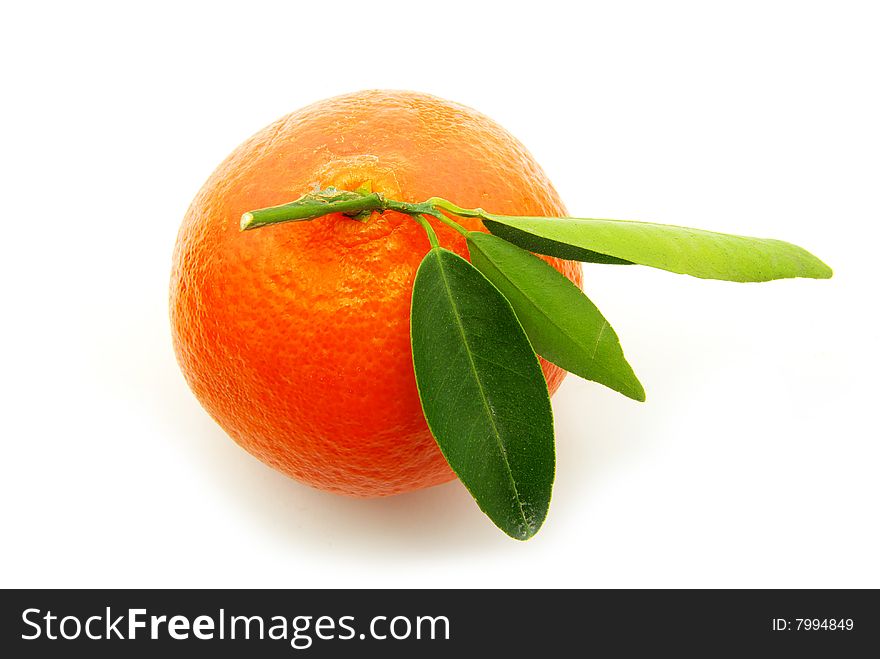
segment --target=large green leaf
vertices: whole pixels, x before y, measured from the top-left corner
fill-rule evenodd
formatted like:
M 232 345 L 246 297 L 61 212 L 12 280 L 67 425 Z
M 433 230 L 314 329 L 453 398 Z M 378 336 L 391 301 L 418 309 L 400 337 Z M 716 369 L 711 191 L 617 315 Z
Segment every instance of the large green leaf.
M 646 398 L 644 390 L 625 358 L 616 333 L 597 308 L 576 285 L 544 261 L 497 236 L 472 231 L 467 238 L 472 262 L 502 293 L 513 307 L 535 350 L 546 359 L 579 376 L 605 385 L 631 398 L 642 401 Z
M 524 540 L 537 533 L 547 514 L 555 471 L 553 420 L 546 383 L 537 358 L 519 321 L 504 296 L 466 260 L 443 248 L 435 247 L 426 255 L 419 268 L 413 287 L 411 326 L 413 361 L 419 394 L 427 422 L 445 458 L 480 506 L 496 525 L 512 537 Z
M 820 260 L 802 248 L 780 240 L 752 238 L 668 225 L 619 220 L 498 216 L 481 212 L 484 224 L 492 233 L 529 251 L 570 259 L 596 261 L 595 254 L 702 278 L 747 282 L 756 282 L 795 277 L 830 278 L 833 271 Z

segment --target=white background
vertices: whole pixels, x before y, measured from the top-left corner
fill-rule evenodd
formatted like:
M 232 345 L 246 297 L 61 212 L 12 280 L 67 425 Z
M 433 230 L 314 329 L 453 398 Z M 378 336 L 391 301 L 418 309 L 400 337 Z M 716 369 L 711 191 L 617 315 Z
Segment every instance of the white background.
M 123 3 L 6 3 L 0 17 L 2 236 L 2 362 L 2 445 L 0 579 L 1 586 L 247 586 L 880 587 L 877 261 L 880 218 L 879 20 L 871 3 L 564 3 L 538 3 L 417 2 L 243 3 L 235 10 L 216 3 L 149 3 L 136 10 Z M 649 395 L 644 405 L 570 376 L 556 398 L 558 473 L 550 516 L 540 534 L 526 544 L 510 540 L 485 519 L 458 482 L 393 499 L 362 501 L 318 492 L 275 473 L 239 449 L 203 412 L 179 373 L 170 344 L 166 288 L 177 227 L 193 195 L 220 160 L 242 140 L 286 112 L 325 97 L 364 88 L 403 88 L 428 92 L 475 107 L 505 125 L 535 153 L 573 214 L 657 221 L 790 240 L 815 252 L 836 269 L 831 281 L 792 280 L 759 285 L 701 281 L 642 268 L 585 267 L 586 289 L 615 327 Z

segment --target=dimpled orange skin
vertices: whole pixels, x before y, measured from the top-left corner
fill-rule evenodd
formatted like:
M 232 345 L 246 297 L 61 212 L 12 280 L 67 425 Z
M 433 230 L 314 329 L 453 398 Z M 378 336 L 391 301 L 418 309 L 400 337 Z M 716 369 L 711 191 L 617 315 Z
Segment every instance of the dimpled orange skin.
M 353 189 L 366 181 L 390 198 L 415 203 L 437 195 L 466 208 L 480 207 L 499 214 L 561 216 L 567 211 L 539 165 L 517 140 L 489 118 L 469 108 L 428 95 L 395 91 L 366 91 L 328 99 L 287 115 L 244 142 L 219 166 L 196 196 L 182 223 L 173 259 L 170 299 L 173 340 L 179 364 L 193 392 L 212 417 L 240 445 L 261 460 L 293 478 L 328 491 L 362 497 L 388 496 L 439 484 L 454 478 L 423 419 L 414 377 L 409 332 L 411 290 L 417 268 L 429 247 L 425 231 L 410 218 L 394 212 L 374 213 L 366 224 L 337 214 L 306 222 L 287 223 L 240 233 L 239 220 L 245 211 L 289 202 L 317 186 Z M 442 245 L 467 258 L 465 240 L 450 228 L 434 222 Z M 580 287 L 580 264 L 549 258 L 545 259 Z M 566 372 L 541 360 L 551 394 L 558 388 Z M 469 229 L 484 230 L 479 220 L 459 220 Z

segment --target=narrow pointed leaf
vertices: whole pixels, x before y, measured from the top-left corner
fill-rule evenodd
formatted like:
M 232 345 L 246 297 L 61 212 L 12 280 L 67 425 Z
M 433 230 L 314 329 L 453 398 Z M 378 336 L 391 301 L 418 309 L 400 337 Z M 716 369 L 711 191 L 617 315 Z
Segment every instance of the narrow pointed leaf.
M 412 295 L 411 334 L 414 369 L 420 397 L 427 423 L 445 458 L 480 506 L 498 527 L 513 537 L 524 541 L 536 533 L 547 515 L 555 469 L 555 456 L 552 413 L 546 383 L 537 358 L 508 301 L 481 273 L 460 256 L 439 247 L 427 253 L 416 275 Z
M 536 352 L 557 365 L 581 377 L 600 383 L 636 400 L 645 401 L 644 389 L 626 360 L 616 334 L 599 310 L 579 288 L 547 263 L 526 251 L 490 234 L 471 232 L 467 238 L 472 263 L 496 286 L 512 305 Z
M 731 235 L 669 225 L 617 220 L 564 218 L 511 217 L 485 213 L 481 216 L 486 227 L 494 234 L 529 251 L 570 259 L 595 261 L 595 253 L 629 262 L 701 278 L 746 282 L 757 282 L 796 277 L 827 278 L 832 276 L 832 269 L 805 249 L 783 241 Z

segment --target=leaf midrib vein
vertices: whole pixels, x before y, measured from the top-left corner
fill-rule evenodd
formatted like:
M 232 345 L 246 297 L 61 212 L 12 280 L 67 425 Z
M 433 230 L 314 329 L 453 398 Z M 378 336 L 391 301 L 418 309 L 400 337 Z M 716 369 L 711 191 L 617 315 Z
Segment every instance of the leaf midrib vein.
M 521 499 L 509 462 L 506 450 L 502 441 L 481 380 L 479 376 L 475 361 L 462 324 L 460 312 L 447 278 L 441 254 L 437 253 L 437 259 L 442 281 L 448 295 L 456 321 L 456 325 L 463 343 L 473 376 L 478 388 L 484 408 L 489 419 L 492 431 L 502 457 L 507 474 L 516 499 L 520 514 L 527 530 L 531 526 L 524 510 Z

